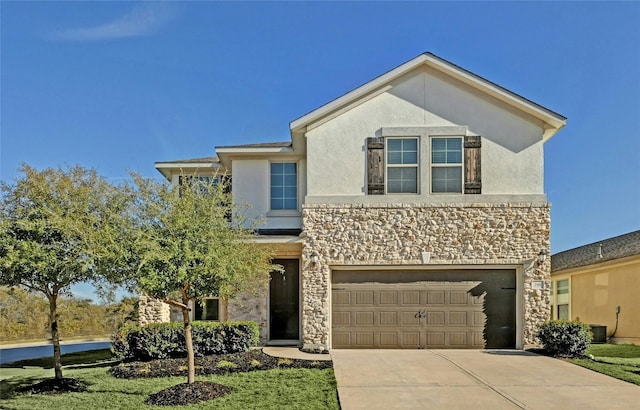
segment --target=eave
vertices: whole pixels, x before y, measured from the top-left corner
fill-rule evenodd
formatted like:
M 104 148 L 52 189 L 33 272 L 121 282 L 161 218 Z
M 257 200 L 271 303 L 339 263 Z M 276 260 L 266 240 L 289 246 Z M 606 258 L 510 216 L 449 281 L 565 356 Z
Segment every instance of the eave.
M 441 58 L 431 53 L 427 52 L 401 65 L 365 84 L 291 122 L 290 129 L 292 136 L 303 134 L 317 122 L 348 107 L 357 105 L 362 101 L 366 101 L 367 97 L 389 88 L 392 81 L 423 65 L 438 71 L 513 107 L 541 121 L 544 128 L 543 141 L 546 141 L 566 125 L 566 117 L 527 99 L 492 82 Z
M 155 168 L 167 179 L 171 181 L 171 175 L 178 171 L 178 172 L 187 171 L 192 172 L 195 170 L 217 170 L 223 168 L 217 157 L 211 157 L 207 158 L 202 158 L 181 160 L 169 161 L 159 161 L 154 163 Z
M 273 142 L 271 143 L 250 144 L 231 146 L 216 146 L 215 149 L 222 165 L 231 171 L 232 161 L 234 159 L 240 159 L 268 157 L 290 156 L 293 155 L 303 155 L 304 151 L 298 150 L 299 152 L 295 150 L 292 142 Z

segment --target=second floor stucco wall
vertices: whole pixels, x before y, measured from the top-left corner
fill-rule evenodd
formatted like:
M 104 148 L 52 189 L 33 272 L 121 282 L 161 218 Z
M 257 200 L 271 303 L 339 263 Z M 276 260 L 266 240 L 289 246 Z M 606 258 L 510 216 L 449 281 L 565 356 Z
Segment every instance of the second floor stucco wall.
M 397 79 L 367 96 L 362 101 L 336 114 L 321 119 L 307 128 L 306 136 L 307 152 L 307 196 L 311 202 L 333 201 L 340 197 L 342 201 L 366 196 L 366 138 L 393 136 L 419 137 L 419 157 L 420 171 L 419 194 L 403 194 L 401 198 L 426 202 L 460 202 L 461 195 L 429 194 L 429 138 L 434 136 L 482 135 L 482 198 L 473 198 L 477 202 L 506 202 L 502 195 L 536 196 L 537 200 L 544 200 L 544 178 L 543 139 L 544 127 L 542 122 L 492 97 L 428 67 L 422 67 Z M 386 199 L 374 198 L 379 202 L 402 200 L 388 194 Z
M 250 159 L 233 159 L 232 195 L 236 204 L 251 206 L 246 210 L 251 216 L 265 222 L 260 225 L 260 229 L 298 229 L 302 226 L 301 219 L 302 204 L 306 193 L 306 181 L 307 177 L 306 160 L 294 157 L 283 158 L 275 156 L 270 158 Z M 297 210 L 272 210 L 270 204 L 270 166 L 271 162 L 294 162 L 297 166 Z

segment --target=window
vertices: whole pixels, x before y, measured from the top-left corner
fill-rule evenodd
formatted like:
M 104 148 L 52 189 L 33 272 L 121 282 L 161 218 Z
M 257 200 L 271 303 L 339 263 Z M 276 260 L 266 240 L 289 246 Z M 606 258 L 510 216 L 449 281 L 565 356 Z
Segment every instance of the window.
M 431 191 L 434 193 L 462 193 L 462 178 L 463 174 L 462 169 L 462 138 L 455 137 L 451 138 L 431 138 Z
M 550 283 L 550 319 L 554 319 L 555 318 L 554 313 L 555 302 L 554 283 L 552 280 Z
M 563 320 L 569 320 L 569 306 L 566 304 L 560 304 L 562 305 L 558 305 L 558 319 Z
M 298 205 L 297 194 L 297 172 L 296 163 L 271 163 L 271 210 L 296 210 Z
M 219 298 L 206 298 L 202 303 L 195 301 L 193 310 L 194 314 L 193 320 L 212 321 L 219 321 Z
M 191 186 L 198 192 L 202 194 L 207 194 L 212 186 L 217 187 L 220 183 L 224 184 L 224 192 L 229 193 L 231 189 L 231 177 L 224 175 L 207 176 L 181 175 L 178 179 L 178 184 L 180 188 L 180 194 L 182 195 L 185 186 Z
M 418 193 L 418 138 L 389 138 L 386 140 L 387 162 L 387 193 Z
M 184 191 L 184 187 L 188 186 L 194 188 L 198 193 L 198 191 L 202 194 L 206 194 L 212 181 L 213 177 L 207 176 L 198 176 L 188 175 L 184 176 L 180 175 L 178 180 L 178 184 L 180 188 L 179 193 L 182 197 Z
M 558 280 L 556 283 L 556 294 L 555 301 L 557 308 L 556 310 L 557 314 L 557 319 L 565 320 L 569 320 L 569 303 L 570 291 L 569 282 L 568 278 L 563 280 Z

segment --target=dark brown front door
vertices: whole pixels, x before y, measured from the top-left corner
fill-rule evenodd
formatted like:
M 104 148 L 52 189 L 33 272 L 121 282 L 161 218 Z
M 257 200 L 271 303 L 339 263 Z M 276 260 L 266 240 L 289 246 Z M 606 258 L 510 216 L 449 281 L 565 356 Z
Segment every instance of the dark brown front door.
M 299 340 L 299 259 L 277 259 L 273 263 L 284 266 L 284 272 L 272 272 L 270 283 L 270 340 Z

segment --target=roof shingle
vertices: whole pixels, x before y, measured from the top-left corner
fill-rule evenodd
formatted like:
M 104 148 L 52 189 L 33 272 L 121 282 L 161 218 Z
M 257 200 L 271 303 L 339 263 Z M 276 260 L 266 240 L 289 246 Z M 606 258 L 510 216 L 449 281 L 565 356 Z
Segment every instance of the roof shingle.
M 640 230 L 625 234 L 586 245 L 558 253 L 551 256 L 551 271 L 554 272 L 572 268 L 585 266 L 640 254 Z

